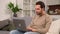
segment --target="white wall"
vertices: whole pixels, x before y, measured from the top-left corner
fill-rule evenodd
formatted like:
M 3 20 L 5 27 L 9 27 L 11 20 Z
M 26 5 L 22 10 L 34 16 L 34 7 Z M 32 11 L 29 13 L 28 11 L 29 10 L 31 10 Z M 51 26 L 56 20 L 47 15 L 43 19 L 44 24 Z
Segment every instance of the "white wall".
M 46 0 L 47 5 L 53 5 L 60 4 L 60 0 Z
M 18 4 L 19 8 L 21 8 L 23 10 L 23 0 L 17 0 L 16 3 Z M 18 12 L 17 16 L 19 17 L 17 18 L 23 17 L 23 11 L 21 11 L 19 12 Z
M 11 13 L 8 9 L 7 11 L 7 4 L 10 2 L 14 2 L 12 3 L 16 4 L 16 0 L 0 0 L 0 21 L 3 20 L 7 19 L 11 17 Z M 51 5 L 60 4 L 60 0 L 40 0 L 38 1 L 42 1 L 47 5 Z M 17 4 L 20 6 L 18 7 L 23 9 L 23 0 L 17 0 Z M 18 17 L 20 14 L 19 12 L 19 14 Z M 46 9 L 47 11 L 47 8 Z
M 10 2 L 16 3 L 15 2 L 14 0 L 0 0 L 0 21 L 3 20 L 10 18 L 9 10 L 8 12 L 7 10 L 7 4 Z

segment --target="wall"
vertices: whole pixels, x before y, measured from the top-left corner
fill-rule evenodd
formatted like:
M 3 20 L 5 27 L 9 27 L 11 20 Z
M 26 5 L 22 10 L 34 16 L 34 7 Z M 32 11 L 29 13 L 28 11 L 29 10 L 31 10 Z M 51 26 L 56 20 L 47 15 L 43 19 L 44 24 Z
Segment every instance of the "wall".
M 60 0 L 46 0 L 46 4 L 49 5 L 53 5 L 60 4 Z
M 7 10 L 7 5 L 9 2 L 13 2 L 14 4 L 16 4 L 16 0 L 0 0 L 0 21 L 3 20 L 7 19 L 11 17 L 11 12 L 9 10 Z M 54 5 L 54 4 L 60 4 L 60 0 L 41 0 L 42 1 L 45 2 L 46 5 Z M 23 0 L 17 0 L 18 1 L 17 3 L 18 3 L 19 6 L 19 8 L 22 8 L 23 9 L 23 5 L 22 4 L 23 4 Z M 49 8 L 46 8 L 46 10 Z M 37 1 L 40 1 L 40 0 Z M 18 15 L 19 16 L 20 14 Z M 47 6 L 46 6 L 47 7 Z
M 7 9 L 7 4 L 10 2 L 16 3 L 15 2 L 14 0 L 0 0 L 0 21 L 3 20 L 10 18 L 10 15 L 8 10 Z

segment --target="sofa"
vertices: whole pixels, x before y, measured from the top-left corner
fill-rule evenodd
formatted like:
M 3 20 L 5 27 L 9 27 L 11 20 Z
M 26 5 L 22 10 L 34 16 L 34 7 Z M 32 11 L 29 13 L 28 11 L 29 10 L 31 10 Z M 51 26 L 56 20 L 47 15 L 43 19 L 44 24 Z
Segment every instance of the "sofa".
M 54 15 L 56 16 L 52 16 L 50 17 L 54 17 L 53 21 L 47 33 L 45 34 L 60 34 L 60 16 L 58 15 Z
M 20 19 L 21 21 L 21 19 L 25 20 L 26 27 L 31 23 L 32 19 L 31 17 L 27 16 L 23 17 L 21 17 L 19 18 L 13 17 L 13 19 Z M 51 15 L 51 16 L 53 19 L 53 21 L 60 19 L 60 15 Z M 9 34 L 9 31 L 4 31 L 0 30 L 0 34 Z M 8 20 L 6 18 L 7 21 L 5 22 L 8 22 Z M 4 22 L 5 20 L 1 21 Z
M 3 28 L 6 27 L 8 24 L 8 19 L 0 21 L 0 34 L 10 34 L 8 33 L 10 32 L 5 29 Z
M 45 34 L 60 34 L 60 18 L 59 20 L 53 21 L 47 33 Z

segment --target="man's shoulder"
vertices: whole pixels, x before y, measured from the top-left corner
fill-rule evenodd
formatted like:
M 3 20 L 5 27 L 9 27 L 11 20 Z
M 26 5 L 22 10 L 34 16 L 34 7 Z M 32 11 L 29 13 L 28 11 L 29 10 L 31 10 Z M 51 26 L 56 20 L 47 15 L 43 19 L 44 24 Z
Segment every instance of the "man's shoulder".
M 50 17 L 50 15 L 46 14 L 46 17 Z
M 35 15 L 31 17 L 33 18 L 31 19 L 34 19 L 38 16 L 36 15 Z
M 34 16 L 36 15 L 32 16 L 32 18 L 36 17 Z
M 52 21 L 52 17 L 50 15 L 46 14 L 47 21 L 49 19 L 51 19 Z

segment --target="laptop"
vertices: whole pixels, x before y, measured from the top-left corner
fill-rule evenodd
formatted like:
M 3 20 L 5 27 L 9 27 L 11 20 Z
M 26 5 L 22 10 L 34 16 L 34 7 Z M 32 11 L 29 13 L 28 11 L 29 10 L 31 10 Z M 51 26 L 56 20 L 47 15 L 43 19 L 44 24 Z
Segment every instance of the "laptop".
M 13 24 L 14 22 L 15 27 L 17 30 L 25 32 L 26 30 L 26 25 L 24 20 L 22 19 L 13 19 Z

